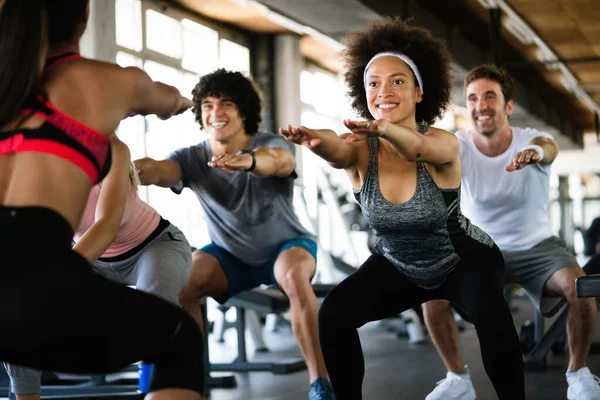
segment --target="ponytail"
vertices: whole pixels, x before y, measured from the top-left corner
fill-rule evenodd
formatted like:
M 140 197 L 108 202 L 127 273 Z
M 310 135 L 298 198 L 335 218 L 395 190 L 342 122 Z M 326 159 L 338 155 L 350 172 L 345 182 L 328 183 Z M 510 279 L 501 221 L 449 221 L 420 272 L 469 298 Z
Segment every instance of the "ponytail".
M 129 177 L 130 183 L 130 189 L 133 191 L 137 193 L 137 190 L 140 183 L 139 177 L 136 170 L 135 166 L 132 161 L 130 163 Z
M 0 0 L 0 127 L 13 120 L 28 98 L 38 90 L 41 78 L 43 65 L 47 49 L 46 0 Z

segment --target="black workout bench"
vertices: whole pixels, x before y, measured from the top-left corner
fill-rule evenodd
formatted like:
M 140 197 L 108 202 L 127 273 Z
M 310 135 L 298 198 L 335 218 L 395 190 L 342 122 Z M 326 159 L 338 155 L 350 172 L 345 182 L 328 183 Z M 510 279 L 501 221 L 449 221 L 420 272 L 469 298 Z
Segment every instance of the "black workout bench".
M 564 346 L 562 339 L 565 334 L 565 330 L 568 311 L 567 302 L 564 298 L 543 295 L 540 307 L 540 311 L 535 310 L 535 319 L 533 331 L 533 346 L 529 351 L 524 354 L 524 367 L 528 369 L 543 369 L 546 365 L 548 352 L 553 349 L 555 352 L 559 352 L 560 343 Z M 545 319 L 554 317 L 559 313 L 546 332 L 545 328 Z
M 266 314 L 280 314 L 288 310 L 290 306 L 289 299 L 281 290 L 271 287 L 265 288 L 257 288 L 243 292 L 229 299 L 225 304 L 226 306 L 235 307 L 237 312 L 236 325 L 238 354 L 234 361 L 227 363 L 211 363 L 210 366 L 211 371 L 245 372 L 256 371 L 267 371 L 277 374 L 287 374 L 303 370 L 307 367 L 302 358 L 275 362 L 252 362 L 247 359 L 246 341 L 245 337 L 246 325 L 246 310 L 251 310 Z M 311 286 L 317 297 L 323 297 L 336 285 L 322 284 L 316 284 Z
M 576 280 L 576 296 L 582 298 L 587 297 L 600 298 L 600 254 L 597 254 L 589 260 L 584 268 L 586 271 L 587 276 L 581 277 Z
M 576 289 L 577 297 L 583 298 L 587 298 L 591 297 L 596 298 L 600 298 L 600 275 L 590 275 L 581 277 L 576 280 Z

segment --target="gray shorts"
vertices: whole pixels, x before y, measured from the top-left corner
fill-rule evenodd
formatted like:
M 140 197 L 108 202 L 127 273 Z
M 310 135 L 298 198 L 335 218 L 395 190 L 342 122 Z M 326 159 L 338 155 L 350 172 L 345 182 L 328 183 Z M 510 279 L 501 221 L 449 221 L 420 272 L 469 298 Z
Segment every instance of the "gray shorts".
M 555 236 L 551 236 L 536 245 L 530 249 L 521 251 L 503 251 L 506 267 L 506 277 L 508 283 L 515 283 L 521 285 L 525 290 L 538 310 L 540 310 L 541 301 L 544 288 L 547 281 L 554 273 L 561 269 L 571 267 L 579 267 L 578 263 L 575 257 L 568 249 L 565 242 L 561 239 Z
M 191 247 L 184 235 L 176 226 L 170 224 L 163 231 L 142 249 L 131 257 L 124 260 L 109 262 L 97 260 L 93 265 L 94 271 L 109 279 L 119 283 L 136 286 L 136 289 L 156 295 L 174 304 L 178 304 L 178 295 L 185 284 L 191 272 L 192 262 L 192 256 Z
M 151 293 L 178 305 L 178 295 L 190 275 L 192 263 L 192 256 L 191 247 L 184 235 L 178 228 L 170 224 L 138 252 L 126 259 L 113 262 L 97 261 L 92 265 L 94 271 L 111 280 L 127 285 L 135 285 L 136 289 Z M 8 375 L 11 381 L 11 391 L 15 394 L 39 394 L 41 387 L 41 371 L 35 369 L 4 363 Z

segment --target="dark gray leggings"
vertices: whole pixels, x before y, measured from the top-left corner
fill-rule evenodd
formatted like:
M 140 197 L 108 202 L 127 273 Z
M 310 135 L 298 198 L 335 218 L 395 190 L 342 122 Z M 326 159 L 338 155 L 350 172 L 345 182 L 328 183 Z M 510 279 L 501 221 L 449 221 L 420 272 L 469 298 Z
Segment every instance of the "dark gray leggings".
M 364 375 L 364 360 L 357 329 L 368 322 L 389 317 L 433 299 L 448 299 L 475 325 L 480 344 L 482 357 L 485 369 L 492 382 L 500 400 L 520 400 L 525 398 L 523 364 L 519 341 L 509 309 L 503 296 L 503 257 L 497 248 L 482 247 L 460 262 L 441 287 L 434 290 L 426 290 L 409 281 L 383 256 L 374 254 L 358 270 L 333 289 L 325 299 L 319 312 L 319 325 L 320 341 L 328 373 L 338 400 L 357 400 L 362 398 L 362 383 Z

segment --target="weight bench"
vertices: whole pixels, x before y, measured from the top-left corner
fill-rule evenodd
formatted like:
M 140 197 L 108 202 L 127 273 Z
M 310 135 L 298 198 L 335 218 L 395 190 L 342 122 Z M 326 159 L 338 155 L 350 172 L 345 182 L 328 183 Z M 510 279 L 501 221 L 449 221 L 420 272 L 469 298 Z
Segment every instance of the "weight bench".
M 554 348 L 556 353 L 559 349 L 561 341 L 561 336 L 566 334 L 565 330 L 568 311 L 567 302 L 564 298 L 544 295 L 540 307 L 540 311 L 535 310 L 535 319 L 533 331 L 533 346 L 529 351 L 524 354 L 524 367 L 528 369 L 543 369 L 546 365 L 548 352 Z M 546 332 L 545 330 L 545 319 L 554 317 L 559 313 Z
M 587 276 L 581 277 L 576 280 L 576 296 L 582 298 L 587 298 L 591 297 L 596 298 L 600 298 L 600 275 L 595 275 L 600 273 L 600 254 L 597 254 L 589 260 L 584 269 L 587 269 Z
M 248 360 L 247 355 L 245 334 L 246 328 L 246 311 L 250 310 L 265 314 L 280 314 L 287 311 L 290 306 L 289 299 L 281 290 L 271 287 L 265 288 L 257 288 L 240 293 L 227 301 L 224 306 L 236 307 L 237 318 L 235 323 L 237 335 L 237 347 L 238 353 L 236 358 L 232 362 L 226 363 L 210 363 L 210 367 L 211 371 L 245 372 L 256 371 L 267 371 L 277 374 L 288 374 L 306 369 L 305 361 L 301 358 L 281 361 L 277 362 L 270 361 L 256 362 Z M 317 297 L 324 297 L 334 285 L 322 284 L 316 284 L 311 286 Z
M 600 298 L 600 275 L 590 275 L 581 277 L 576 280 L 576 289 L 577 297 L 584 298 L 589 298 L 591 297 L 596 298 Z

